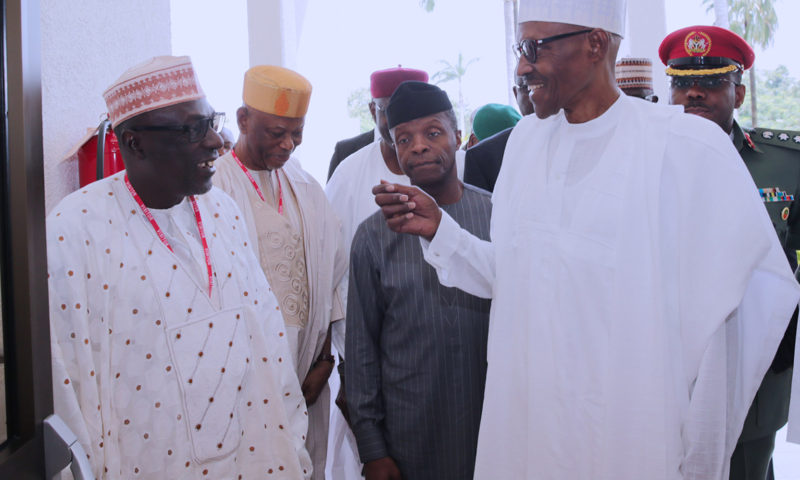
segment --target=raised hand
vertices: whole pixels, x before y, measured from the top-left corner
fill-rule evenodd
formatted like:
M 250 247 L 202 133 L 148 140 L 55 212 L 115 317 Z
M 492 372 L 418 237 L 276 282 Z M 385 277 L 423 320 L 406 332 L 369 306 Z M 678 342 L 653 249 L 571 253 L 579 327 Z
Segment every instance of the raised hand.
M 418 188 L 389 183 L 382 180 L 380 185 L 373 187 L 372 192 L 375 196 L 375 200 L 386 218 L 388 227 L 395 232 L 413 234 L 431 240 L 437 231 L 441 218 L 441 211 L 433 198 Z

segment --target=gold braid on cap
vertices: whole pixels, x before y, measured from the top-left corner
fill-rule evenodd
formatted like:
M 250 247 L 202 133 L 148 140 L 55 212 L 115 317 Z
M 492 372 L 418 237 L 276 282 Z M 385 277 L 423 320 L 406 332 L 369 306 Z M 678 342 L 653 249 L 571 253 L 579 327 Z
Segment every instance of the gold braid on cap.
M 675 69 L 669 66 L 665 71 L 665 73 L 670 76 L 696 76 L 719 75 L 735 71 L 739 69 L 739 67 L 735 65 L 728 65 L 728 66 L 712 69 Z

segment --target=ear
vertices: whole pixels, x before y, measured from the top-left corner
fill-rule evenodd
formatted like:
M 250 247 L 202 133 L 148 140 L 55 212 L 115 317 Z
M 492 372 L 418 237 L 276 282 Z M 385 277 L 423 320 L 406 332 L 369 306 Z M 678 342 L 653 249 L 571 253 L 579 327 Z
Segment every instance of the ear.
M 743 83 L 735 86 L 735 103 L 734 103 L 736 110 L 743 104 L 746 93 L 746 87 Z
M 236 114 L 237 124 L 241 135 L 242 134 L 247 134 L 247 125 L 248 113 L 246 107 L 242 106 L 237 109 Z
M 610 39 L 610 34 L 600 29 L 595 29 L 587 34 L 589 47 L 589 58 L 593 61 L 604 61 L 609 51 Z
M 370 101 L 368 105 L 371 116 L 374 122 L 377 124 L 376 113 L 376 107 L 374 101 Z
M 455 135 L 456 145 L 456 150 L 460 147 L 462 142 L 461 143 L 462 134 L 460 129 L 456 129 L 454 135 Z
M 140 157 L 144 155 L 141 145 L 140 139 L 136 133 L 130 130 L 125 129 L 122 133 L 121 138 L 118 138 L 120 145 L 124 148 L 128 150 L 133 154 Z

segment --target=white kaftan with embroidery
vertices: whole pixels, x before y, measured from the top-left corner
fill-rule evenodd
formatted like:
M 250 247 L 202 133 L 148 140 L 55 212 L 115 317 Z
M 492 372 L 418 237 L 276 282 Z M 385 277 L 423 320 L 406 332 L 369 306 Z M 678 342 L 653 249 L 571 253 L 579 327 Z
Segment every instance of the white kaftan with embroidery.
M 87 453 L 96 478 L 215 479 L 310 478 L 312 465 L 304 445 L 308 415 L 295 373 L 280 312 L 248 243 L 246 224 L 232 200 L 217 188 L 196 197 L 208 242 L 214 275 L 213 295 L 208 297 L 208 276 L 195 218 L 188 199 L 169 209 L 152 211 L 175 253 L 162 243 L 123 183 L 124 171 L 72 193 L 56 206 L 47 221 L 48 267 L 55 410 L 73 430 Z

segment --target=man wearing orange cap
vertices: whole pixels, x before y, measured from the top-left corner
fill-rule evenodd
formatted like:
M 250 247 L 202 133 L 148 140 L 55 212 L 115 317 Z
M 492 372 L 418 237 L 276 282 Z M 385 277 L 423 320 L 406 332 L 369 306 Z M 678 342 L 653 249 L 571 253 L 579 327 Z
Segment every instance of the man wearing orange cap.
M 129 69 L 104 93 L 110 120 L 117 135 L 126 170 L 74 192 L 57 205 L 47 220 L 48 268 L 55 411 L 77 435 L 96 478 L 263 478 L 268 471 L 283 479 L 310 478 L 311 464 L 304 442 L 308 424 L 301 389 L 289 360 L 291 355 L 277 301 L 253 255 L 240 210 L 227 194 L 212 186 L 223 115 L 215 112 L 206 100 L 188 57 L 157 57 Z
M 339 297 L 334 291 L 346 268 L 346 254 L 341 247 L 341 227 L 320 186 L 291 154 L 302 141 L 304 122 L 311 95 L 311 86 L 307 79 L 294 71 L 277 66 L 254 66 L 244 75 L 243 106 L 236 111 L 240 135 L 232 151 L 220 158 L 215 184 L 231 195 L 242 210 L 252 246 L 279 304 L 286 328 L 294 365 L 309 410 L 309 430 L 306 443 L 314 465 L 313 479 L 324 479 L 329 413 L 329 391 L 327 383 L 335 362 L 331 352 L 330 326 L 344 316 Z
M 742 81 L 742 73 L 753 65 L 755 54 L 747 42 L 735 33 L 717 26 L 691 26 L 676 31 L 666 36 L 659 49 L 660 58 L 668 68 L 666 72 L 671 78 L 670 103 L 683 106 L 685 111 L 712 120 L 730 137 L 754 180 L 791 267 L 796 270 L 800 246 L 800 211 L 794 207 L 794 196 L 800 194 L 800 132 L 779 132 L 769 129 L 743 130 L 734 119 L 734 111 L 743 103 L 746 88 Z M 743 430 L 731 459 L 731 479 L 763 480 L 774 478 L 771 458 L 777 431 L 786 424 L 788 415 L 797 317 L 796 312 L 750 408 Z

